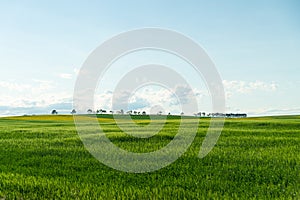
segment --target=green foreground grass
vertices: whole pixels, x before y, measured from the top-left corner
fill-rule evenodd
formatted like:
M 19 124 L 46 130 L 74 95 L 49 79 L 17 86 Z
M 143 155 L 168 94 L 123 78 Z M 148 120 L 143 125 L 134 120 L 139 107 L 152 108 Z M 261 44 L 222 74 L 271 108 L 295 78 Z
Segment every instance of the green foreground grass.
M 18 117 L 0 118 L 0 199 L 159 199 L 300 199 L 300 116 L 267 117 L 261 118 L 227 119 L 222 133 L 215 148 L 203 159 L 197 157 L 209 124 L 209 119 L 201 119 L 195 140 L 185 154 L 172 164 L 160 170 L 150 173 L 136 174 L 121 172 L 110 168 L 97 161 L 84 147 L 76 131 L 72 116 L 28 116 L 26 117 Z M 157 150 L 170 142 L 176 133 L 180 120 L 175 118 L 168 119 L 163 129 L 157 135 L 147 139 L 137 139 L 122 133 L 119 128 L 111 118 L 107 116 L 100 116 L 99 121 L 112 142 L 125 149 L 138 152 L 145 152 Z M 147 124 L 147 119 L 135 119 L 141 126 Z M 187 123 L 193 123 L 198 119 L 186 118 Z M 185 126 L 186 131 L 189 131 L 189 127 Z

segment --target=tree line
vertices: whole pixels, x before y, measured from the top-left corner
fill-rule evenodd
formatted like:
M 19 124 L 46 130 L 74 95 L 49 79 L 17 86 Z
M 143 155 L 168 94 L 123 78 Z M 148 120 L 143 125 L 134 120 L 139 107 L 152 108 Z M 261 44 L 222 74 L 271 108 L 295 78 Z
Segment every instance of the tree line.
M 94 111 L 92 109 L 88 109 L 87 112 L 87 114 L 106 114 L 110 113 L 111 114 L 117 114 L 124 115 L 122 114 L 135 115 L 147 115 L 146 111 L 137 111 L 131 110 L 124 112 L 124 110 L 123 109 L 115 111 L 111 110 L 108 112 L 107 110 L 103 109 L 101 109 Z M 194 116 L 199 117 L 217 117 L 236 118 L 243 118 L 247 117 L 247 114 L 245 113 L 210 113 L 206 114 L 205 112 L 197 112 L 199 113 L 195 113 Z M 57 115 L 58 113 L 58 111 L 54 109 L 51 113 L 53 115 Z M 69 113 L 73 115 L 77 113 L 78 112 L 74 109 L 71 109 L 73 110 Z M 162 115 L 163 113 L 162 111 L 158 111 L 157 114 L 158 115 Z M 181 112 L 180 115 L 184 115 L 184 112 Z M 170 111 L 167 115 L 171 115 Z

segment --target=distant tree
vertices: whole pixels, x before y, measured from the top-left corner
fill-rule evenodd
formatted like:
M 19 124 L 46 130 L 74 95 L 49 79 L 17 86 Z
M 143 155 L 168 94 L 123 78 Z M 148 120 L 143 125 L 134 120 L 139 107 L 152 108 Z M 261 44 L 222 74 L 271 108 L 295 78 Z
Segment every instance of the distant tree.
M 133 112 L 135 116 L 138 112 L 136 111 L 135 111 Z
M 96 111 L 98 115 L 99 114 L 102 114 L 107 112 L 107 111 L 103 109 L 100 109 Z
M 124 114 L 124 110 L 122 108 L 120 111 L 120 114 Z
M 206 113 L 204 112 L 202 112 L 202 114 L 204 117 Z
M 180 115 L 184 115 L 184 111 L 183 113 L 182 111 Z
M 88 114 L 92 114 L 93 113 L 92 109 L 88 109 L 87 112 Z
M 71 112 L 72 115 L 76 114 L 76 110 L 74 108 Z
M 168 114 L 169 115 L 171 115 L 170 111 Z
M 55 110 L 52 110 L 51 114 L 53 115 L 57 115 L 59 113 Z
M 112 114 L 115 112 L 111 110 L 109 112 Z
M 132 114 L 132 110 L 130 110 L 126 112 L 127 114 L 131 115 Z
M 142 115 L 146 115 L 146 112 L 144 111 L 143 110 Z
M 139 115 L 142 113 L 139 111 L 138 114 Z
M 162 111 L 158 111 L 157 115 L 162 115 Z

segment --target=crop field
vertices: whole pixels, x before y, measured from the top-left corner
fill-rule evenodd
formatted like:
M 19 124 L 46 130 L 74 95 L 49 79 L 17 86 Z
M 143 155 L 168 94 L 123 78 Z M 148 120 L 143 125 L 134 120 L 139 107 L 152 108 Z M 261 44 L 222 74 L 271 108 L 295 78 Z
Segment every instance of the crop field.
M 0 118 L 0 199 L 142 199 L 300 199 L 300 116 L 290 116 L 268 117 L 236 119 L 226 119 L 223 131 L 216 145 L 210 153 L 202 159 L 198 158 L 199 151 L 209 125 L 210 118 L 200 118 L 197 134 L 191 146 L 178 160 L 166 167 L 154 172 L 137 174 L 118 171 L 108 167 L 97 160 L 87 151 L 77 133 L 72 116 L 64 115 L 46 116 L 28 116 Z M 108 137 L 116 145 L 131 152 L 148 152 L 158 150 L 170 142 L 176 133 L 180 122 L 180 117 L 172 117 L 168 118 L 162 130 L 156 135 L 150 138 L 135 138 L 122 132 L 110 115 L 99 115 L 98 119 Z M 150 122 L 147 117 L 136 117 L 134 121 L 142 126 Z M 194 123 L 198 118 L 189 117 L 182 119 L 189 123 Z M 158 123 L 161 119 L 157 117 L 153 123 Z M 185 128 L 189 132 L 188 124 Z

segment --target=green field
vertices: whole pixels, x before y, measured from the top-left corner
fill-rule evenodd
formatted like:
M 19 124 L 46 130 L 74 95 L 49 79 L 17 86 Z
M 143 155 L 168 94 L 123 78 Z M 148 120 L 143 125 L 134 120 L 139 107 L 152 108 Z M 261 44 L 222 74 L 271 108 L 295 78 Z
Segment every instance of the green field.
M 72 116 L 31 116 L 0 118 L 0 199 L 142 199 L 300 199 L 300 116 L 292 116 L 234 119 L 227 119 L 222 133 L 214 149 L 203 160 L 197 157 L 209 124 L 209 118 L 201 119 L 195 140 L 185 154 L 172 164 L 160 170 L 151 173 L 137 174 L 121 172 L 110 168 L 97 161 L 84 147 L 75 129 Z M 170 142 L 176 132 L 180 120 L 175 117 L 169 119 L 159 134 L 147 139 L 137 139 L 122 133 L 110 115 L 99 116 L 99 122 L 103 124 L 104 130 L 113 143 L 125 149 L 136 152 L 145 152 L 157 150 Z M 142 126 L 148 123 L 148 119 L 136 118 L 136 122 Z M 188 122 L 195 123 L 196 118 L 184 118 Z M 190 130 L 187 125 L 186 131 Z M 157 118 L 157 123 L 161 119 Z

